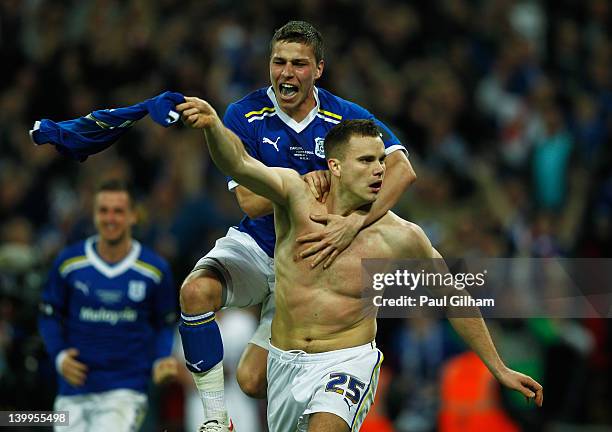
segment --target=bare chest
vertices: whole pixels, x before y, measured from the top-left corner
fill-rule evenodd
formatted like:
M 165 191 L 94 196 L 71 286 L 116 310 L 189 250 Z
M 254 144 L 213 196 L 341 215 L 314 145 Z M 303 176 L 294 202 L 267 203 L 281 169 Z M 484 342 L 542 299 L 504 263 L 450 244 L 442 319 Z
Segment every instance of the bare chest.
M 312 243 L 301 244 L 296 242 L 296 238 L 303 234 L 322 231 L 326 227 L 310 220 L 310 214 L 319 211 L 323 214 L 327 213 L 324 207 L 315 208 L 304 206 L 303 213 L 294 213 L 293 229 L 286 231 L 285 236 L 279 238 L 276 251 L 277 286 L 284 286 L 287 291 L 299 287 L 310 287 L 312 293 L 324 291 L 356 298 L 361 296 L 362 286 L 361 280 L 362 264 L 362 258 L 389 258 L 392 254 L 392 250 L 379 229 L 375 226 L 366 228 L 359 233 L 352 242 L 333 262 L 330 267 L 324 269 L 322 263 L 312 269 L 314 257 L 300 258 L 300 253 L 312 245 Z

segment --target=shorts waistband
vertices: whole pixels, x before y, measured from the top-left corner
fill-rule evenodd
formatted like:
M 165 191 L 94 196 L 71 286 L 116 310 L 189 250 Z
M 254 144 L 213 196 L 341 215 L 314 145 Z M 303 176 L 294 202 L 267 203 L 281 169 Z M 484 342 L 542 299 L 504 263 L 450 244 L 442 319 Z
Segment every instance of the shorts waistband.
M 317 353 L 310 353 L 300 350 L 290 350 L 286 351 L 273 346 L 270 340 L 269 349 L 269 355 L 283 362 L 292 363 L 314 363 L 327 362 L 331 360 L 336 360 L 340 357 L 352 357 L 360 354 L 369 352 L 377 349 L 375 340 L 374 340 L 363 345 L 335 350 Z

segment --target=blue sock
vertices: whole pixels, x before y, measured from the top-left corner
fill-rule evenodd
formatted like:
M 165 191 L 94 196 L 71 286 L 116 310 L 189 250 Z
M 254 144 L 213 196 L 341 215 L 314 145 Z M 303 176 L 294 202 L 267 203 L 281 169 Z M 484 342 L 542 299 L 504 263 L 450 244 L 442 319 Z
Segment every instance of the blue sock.
M 179 327 L 187 368 L 192 372 L 197 373 L 202 373 L 207 371 L 223 360 L 223 344 L 219 328 L 215 320 L 215 316 L 214 312 L 202 314 L 196 315 L 181 314 L 181 321 Z

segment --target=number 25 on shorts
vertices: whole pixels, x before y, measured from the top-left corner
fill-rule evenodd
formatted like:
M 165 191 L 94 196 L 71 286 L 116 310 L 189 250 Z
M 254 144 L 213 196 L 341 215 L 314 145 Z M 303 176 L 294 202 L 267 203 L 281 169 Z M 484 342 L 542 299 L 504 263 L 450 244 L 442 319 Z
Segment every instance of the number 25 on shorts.
M 361 397 L 361 392 L 366 386 L 366 384 L 355 378 L 345 373 L 331 373 L 329 376 L 330 379 L 325 388 L 325 392 L 334 392 L 344 396 L 354 404 L 358 403 Z

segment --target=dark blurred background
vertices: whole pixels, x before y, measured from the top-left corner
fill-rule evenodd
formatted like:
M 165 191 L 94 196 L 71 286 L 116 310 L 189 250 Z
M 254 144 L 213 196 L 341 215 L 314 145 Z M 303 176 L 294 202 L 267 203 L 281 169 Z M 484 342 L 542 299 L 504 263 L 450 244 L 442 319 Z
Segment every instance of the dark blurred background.
M 437 0 L 421 1 L 275 0 L 251 2 L 167 0 L 0 0 L 0 396 L 0 410 L 51 409 L 55 389 L 54 372 L 36 329 L 37 300 L 52 259 L 64 245 L 94 233 L 91 221 L 92 187 L 103 177 L 124 177 L 136 186 L 141 219 L 135 236 L 169 259 L 179 283 L 194 264 L 242 215 L 222 176 L 211 164 L 200 135 L 183 127 L 161 128 L 148 119 L 141 121 L 114 146 L 80 164 L 62 157 L 50 146 L 34 147 L 27 133 L 36 119 L 47 118 L 57 121 L 78 117 L 96 109 L 130 105 L 169 89 L 207 99 L 221 114 L 229 103 L 268 83 L 268 43 L 275 29 L 291 19 L 307 19 L 321 31 L 326 41 L 325 70 L 319 85 L 365 107 L 390 126 L 408 148 L 418 179 L 396 208 L 397 213 L 423 227 L 438 250 L 448 257 L 611 257 L 612 247 L 612 137 L 611 3 L 606 0 Z M 378 339 L 386 360 L 377 402 L 364 431 L 495 430 L 612 430 L 612 385 L 610 371 L 611 319 L 543 319 L 490 321 L 495 340 L 508 364 L 532 375 L 546 386 L 545 406 L 541 411 L 499 388 L 474 364 L 445 322 L 432 320 L 381 320 Z M 184 382 L 153 390 L 150 417 L 142 430 L 186 430 L 188 378 Z M 454 398 L 472 401 L 458 413 L 451 408 Z M 478 382 L 484 383 L 478 395 L 458 395 Z M 488 409 L 488 427 L 478 425 L 478 416 Z

